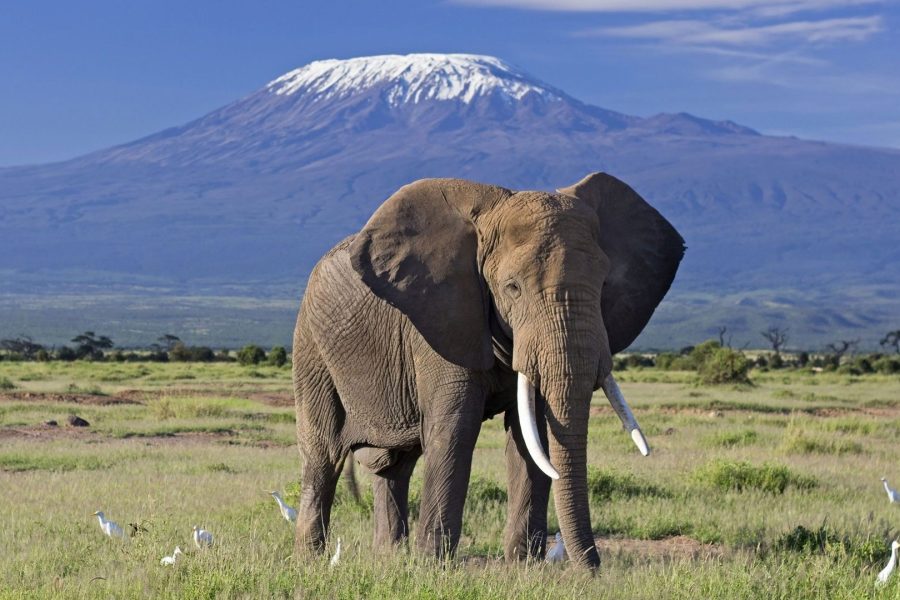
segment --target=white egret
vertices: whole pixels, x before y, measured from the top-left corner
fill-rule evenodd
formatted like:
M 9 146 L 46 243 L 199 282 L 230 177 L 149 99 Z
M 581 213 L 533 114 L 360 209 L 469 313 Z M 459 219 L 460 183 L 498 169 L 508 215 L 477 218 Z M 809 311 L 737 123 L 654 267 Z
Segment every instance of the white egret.
M 885 585 L 895 569 L 898 561 L 898 549 L 900 549 L 900 543 L 896 540 L 892 542 L 891 550 L 892 550 L 890 559 L 885 567 L 877 576 L 877 580 L 876 585 Z
M 172 555 L 170 556 L 166 556 L 161 559 L 160 564 L 164 566 L 170 566 L 175 565 L 177 556 L 184 554 L 183 553 L 180 547 L 176 546 Z
M 341 549 L 341 537 L 337 538 L 336 548 L 335 552 L 330 561 L 330 567 L 334 567 L 338 565 L 340 561 Z
M 210 547 L 213 542 L 213 537 L 210 532 L 195 525 L 193 527 L 193 540 L 197 548 Z
M 286 520 L 292 523 L 296 522 L 297 512 L 294 508 L 285 503 L 277 491 L 271 491 L 270 493 L 278 504 L 282 516 Z
M 555 536 L 556 543 L 553 548 L 548 551 L 546 555 L 546 561 L 552 563 L 565 561 L 565 546 L 560 532 L 557 532 Z
M 121 527 L 113 521 L 106 519 L 104 514 L 102 511 L 98 511 L 92 514 L 98 518 L 101 529 L 106 536 L 111 537 L 124 538 L 124 533 Z
M 884 486 L 886 492 L 888 496 L 890 503 L 900 503 L 900 493 L 896 490 L 890 487 L 885 477 L 882 477 L 881 480 Z

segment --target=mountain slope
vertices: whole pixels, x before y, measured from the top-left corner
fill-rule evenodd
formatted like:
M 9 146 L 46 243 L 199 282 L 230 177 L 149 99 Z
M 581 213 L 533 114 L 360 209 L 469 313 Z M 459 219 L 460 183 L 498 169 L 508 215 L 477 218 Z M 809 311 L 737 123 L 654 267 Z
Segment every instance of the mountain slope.
M 895 243 L 900 229 L 900 151 L 846 146 L 766 136 L 729 121 L 715 122 L 684 114 L 633 117 L 586 104 L 491 57 L 464 55 L 410 55 L 319 61 L 283 75 L 256 92 L 192 122 L 133 142 L 60 163 L 0 170 L 0 270 L 10 292 L 28 295 L 54 290 L 117 289 L 135 299 L 176 293 L 280 298 L 298 293 L 310 268 L 326 249 L 361 225 L 392 190 L 419 177 L 463 177 L 521 189 L 552 189 L 573 183 L 590 171 L 605 170 L 627 181 L 663 212 L 681 231 L 690 247 L 669 301 L 638 344 L 653 345 L 678 330 L 678 343 L 696 342 L 724 323 L 751 340 L 760 324 L 789 323 L 808 346 L 843 337 L 873 337 L 899 316 L 900 251 Z M 218 339 L 215 322 L 197 336 Z M 33 319 L 6 320 L 8 328 L 27 326 Z

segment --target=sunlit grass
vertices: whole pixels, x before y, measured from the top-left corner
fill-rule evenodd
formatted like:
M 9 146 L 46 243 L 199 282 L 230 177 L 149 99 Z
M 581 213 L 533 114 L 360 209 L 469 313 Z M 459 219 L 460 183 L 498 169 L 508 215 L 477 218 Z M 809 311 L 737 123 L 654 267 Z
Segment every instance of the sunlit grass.
M 394 554 L 372 550 L 372 498 L 367 475 L 359 474 L 364 491 L 363 505 L 356 505 L 341 484 L 333 515 L 333 535 L 343 538 L 343 562 L 333 570 L 322 557 L 293 557 L 293 534 L 266 490 L 281 489 L 296 506 L 300 466 L 291 407 L 263 403 L 256 394 L 290 396 L 289 370 L 228 364 L 0 364 L 0 376 L 16 385 L 0 403 L 0 499 L 4 526 L 0 531 L 0 597 L 56 597 L 549 598 L 897 598 L 900 576 L 884 589 L 873 588 L 874 576 L 883 566 L 889 541 L 900 534 L 900 510 L 888 504 L 879 477 L 900 480 L 898 453 L 900 378 L 754 372 L 754 387 L 697 387 L 689 373 L 628 370 L 619 379 L 651 443 L 653 455 L 641 458 L 602 396 L 595 397 L 589 435 L 591 521 L 596 535 L 618 543 L 604 553 L 600 576 L 594 577 L 567 566 L 502 563 L 502 534 L 506 517 L 505 434 L 501 417 L 484 422 L 474 458 L 459 556 L 443 566 L 402 549 Z M 122 543 L 104 537 L 91 513 L 100 509 L 121 525 L 142 524 L 148 532 Z M 193 548 L 189 535 L 193 524 L 205 526 L 216 535 L 216 545 L 204 553 Z M 174 568 L 160 567 L 159 559 L 180 544 L 189 554 Z M 411 485 L 411 513 L 416 517 L 422 486 L 421 463 Z M 71 412 L 86 418 L 92 425 L 79 431 L 64 424 Z M 65 390 L 98 387 L 105 397 Z M 678 550 L 685 539 L 701 550 L 692 553 Z M 57 429 L 40 425 L 51 418 L 59 422 Z M 551 503 L 551 533 L 558 527 Z

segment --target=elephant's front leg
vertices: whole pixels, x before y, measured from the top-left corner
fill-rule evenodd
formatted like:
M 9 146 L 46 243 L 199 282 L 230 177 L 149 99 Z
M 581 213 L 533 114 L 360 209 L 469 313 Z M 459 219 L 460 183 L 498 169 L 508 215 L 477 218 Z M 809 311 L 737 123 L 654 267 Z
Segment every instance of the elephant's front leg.
M 434 403 L 433 408 L 454 408 L 453 412 L 432 411 L 423 415 L 422 432 L 425 466 L 424 482 L 417 535 L 417 546 L 421 551 L 440 558 L 451 555 L 455 552 L 462 528 L 463 509 L 470 475 L 472 458 L 483 415 L 484 393 L 475 385 L 456 386 L 456 397 Z
M 517 411 L 514 407 L 505 413 L 506 443 L 506 456 L 508 487 L 508 513 L 504 536 L 505 560 L 543 559 L 546 551 L 547 517 L 551 479 L 539 469 L 531 458 L 523 440 Z M 544 416 L 544 403 L 539 398 L 535 406 L 541 442 L 547 448 L 547 436 Z

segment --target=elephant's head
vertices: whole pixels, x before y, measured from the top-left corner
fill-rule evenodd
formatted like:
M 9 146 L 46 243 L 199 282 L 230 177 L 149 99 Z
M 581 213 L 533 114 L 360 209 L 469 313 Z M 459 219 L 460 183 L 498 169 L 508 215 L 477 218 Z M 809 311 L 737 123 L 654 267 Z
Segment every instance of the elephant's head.
M 401 188 L 379 208 L 350 246 L 352 264 L 365 283 L 379 296 L 406 314 L 434 350 L 454 364 L 477 370 L 490 368 L 495 362 L 495 349 L 512 340 L 511 368 L 519 373 L 519 412 L 524 436 L 534 459 L 547 474 L 558 479 L 554 489 L 558 517 L 570 556 L 581 564 L 596 566 L 599 562 L 590 527 L 586 474 L 586 448 L 591 392 L 601 387 L 645 455 L 647 446 L 611 374 L 613 354 L 626 348 L 640 333 L 671 284 L 685 248 L 678 231 L 623 182 L 598 172 L 557 193 L 519 192 L 453 179 L 422 180 Z M 541 448 L 530 400 L 536 387 L 546 402 L 550 460 Z

